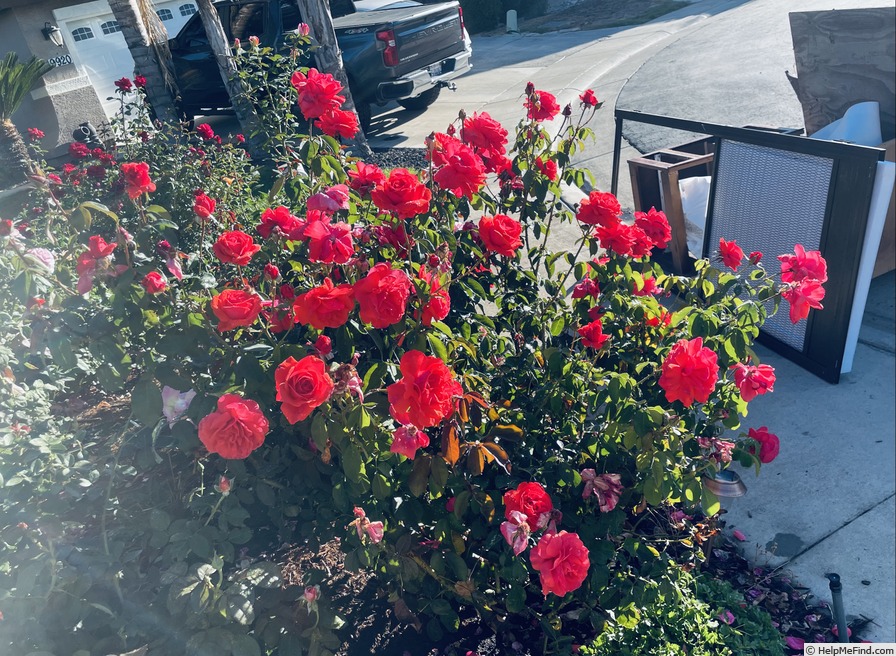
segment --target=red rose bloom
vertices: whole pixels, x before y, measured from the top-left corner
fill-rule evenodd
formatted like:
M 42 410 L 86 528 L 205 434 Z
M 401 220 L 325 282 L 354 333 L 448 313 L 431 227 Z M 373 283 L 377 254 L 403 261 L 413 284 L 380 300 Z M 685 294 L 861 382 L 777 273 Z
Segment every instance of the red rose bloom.
M 759 456 L 760 461 L 766 464 L 771 462 L 776 458 L 779 453 L 780 443 L 778 436 L 768 431 L 767 427 L 763 426 L 758 429 L 750 428 L 748 432 L 749 437 L 759 442 L 760 447 Z M 755 447 L 751 447 L 750 452 L 755 454 Z
M 261 299 L 256 294 L 242 290 L 226 289 L 211 300 L 211 308 L 214 314 L 219 320 L 218 330 L 222 332 L 243 326 L 248 326 L 255 322 L 262 309 Z
M 480 150 L 495 154 L 504 154 L 507 142 L 508 132 L 499 122 L 495 120 L 486 112 L 481 112 L 464 118 L 461 133 L 463 140 L 473 147 Z
M 78 159 L 82 159 L 88 157 L 91 153 L 90 148 L 83 143 L 79 142 L 73 142 L 69 144 L 69 154 L 73 157 Z
M 451 192 L 458 197 L 463 196 L 470 198 L 481 189 L 485 181 L 485 171 L 481 158 L 474 153 L 472 149 L 455 138 L 441 133 L 437 133 L 428 156 L 437 169 L 434 175 L 434 181 L 443 189 Z
M 561 531 L 557 533 L 545 533 L 530 553 L 530 559 L 533 569 L 539 572 L 542 589 L 545 598 L 550 593 L 562 597 L 580 587 L 587 576 L 590 565 L 588 551 L 577 534 Z
M 399 365 L 402 379 L 386 388 L 390 405 L 390 413 L 395 420 L 404 425 L 411 425 L 421 428 L 436 426 L 455 410 L 456 403 L 455 398 L 463 394 L 462 386 L 455 379 L 453 373 L 440 358 L 427 356 L 418 350 L 410 350 L 403 355 Z
M 582 336 L 584 345 L 599 351 L 606 343 L 609 339 L 609 336 L 604 334 L 602 328 L 602 324 L 600 320 L 596 320 L 578 329 L 578 334 Z
M 147 293 L 155 295 L 164 292 L 167 288 L 167 282 L 164 276 L 158 272 L 152 271 L 145 275 L 141 283 Z
M 288 236 L 298 229 L 303 226 L 303 222 L 297 217 L 293 215 L 287 207 L 283 206 L 279 206 L 276 208 L 264 210 L 261 216 L 261 222 L 257 228 L 260 235 L 265 239 L 269 238 L 276 227 L 284 236 Z
M 213 245 L 213 251 L 221 262 L 244 266 L 248 265 L 253 255 L 261 249 L 260 245 L 255 244 L 251 236 L 239 230 L 235 230 L 222 233 Z
M 198 424 L 198 437 L 210 453 L 217 453 L 226 459 L 245 459 L 253 451 L 262 445 L 265 436 L 269 431 L 269 423 L 255 401 L 243 398 L 236 394 L 225 394 L 218 399 L 217 410 L 203 418 Z
M 343 86 L 330 74 L 320 73 L 316 68 L 310 68 L 307 75 L 296 71 L 292 76 L 290 81 L 292 85 L 298 92 L 298 103 L 301 111 L 306 120 L 311 120 L 320 117 L 329 111 L 339 109 L 345 100 L 344 96 L 338 95 Z
M 381 210 L 394 213 L 401 219 L 409 219 L 428 211 L 431 198 L 431 191 L 420 182 L 417 176 L 405 169 L 393 169 L 385 182 L 374 189 L 371 194 L 372 202 Z
M 354 293 L 351 285 L 345 284 L 335 286 L 331 279 L 327 278 L 321 285 L 312 289 L 296 298 L 293 305 L 296 323 L 310 325 L 316 329 L 321 330 L 325 328 L 337 328 L 345 324 L 354 306 Z
M 216 203 L 215 199 L 209 197 L 203 192 L 201 192 L 194 197 L 193 212 L 202 220 L 207 220 L 213 215 L 216 208 Z
M 742 363 L 737 363 L 731 367 L 734 371 L 734 379 L 744 401 L 749 402 L 753 400 L 756 396 L 765 394 L 774 390 L 775 377 L 774 368 L 769 365 L 748 366 Z
M 196 133 L 200 136 L 205 140 L 211 140 L 215 139 L 215 134 L 213 129 L 208 123 L 204 123 L 199 125 L 195 128 Z
M 433 320 L 441 321 L 447 316 L 450 310 L 450 299 L 447 288 L 442 287 L 440 277 L 426 273 L 422 267 L 418 274 L 419 278 L 429 285 L 429 298 L 426 304 L 423 308 L 422 321 L 423 325 L 429 327 Z
M 135 199 L 145 193 L 156 191 L 156 186 L 149 177 L 149 167 L 147 163 L 140 163 L 125 163 L 121 165 L 121 171 L 126 187 L 126 192 L 131 199 Z
M 113 83 L 117 88 L 123 92 L 129 92 L 133 89 L 132 83 L 130 79 L 126 77 L 123 77 Z
M 735 271 L 739 268 L 745 256 L 743 250 L 738 246 L 734 240 L 727 242 L 724 238 L 720 238 L 719 250 L 722 261 L 724 265 Z
M 600 244 L 606 249 L 624 256 L 635 256 L 634 250 L 638 240 L 638 234 L 632 228 L 621 221 L 619 221 L 613 224 L 598 226 L 595 232 L 595 236 L 600 240 Z
M 825 295 L 825 291 L 820 281 L 806 278 L 782 292 L 782 297 L 790 303 L 789 315 L 791 322 L 795 324 L 808 317 L 810 308 L 823 309 L 821 302 Z
M 147 85 L 147 80 L 144 76 L 137 74 L 134 79 L 134 85 L 139 88 L 143 88 Z
M 518 485 L 516 489 L 507 491 L 503 496 L 503 502 L 505 507 L 504 518 L 512 521 L 512 512 L 518 512 L 526 516 L 527 521 L 533 529 L 537 527 L 543 527 L 548 521 L 541 521 L 542 515 L 549 515 L 553 509 L 552 500 L 541 484 L 534 482 L 523 482 Z
M 577 212 L 576 218 L 582 223 L 589 225 L 598 225 L 607 226 L 614 225 L 620 222 L 621 206 L 617 198 L 612 194 L 608 192 L 592 191 L 587 199 L 582 201 Z
M 349 181 L 349 186 L 363 196 L 369 195 L 378 185 L 383 185 L 386 179 L 382 170 L 375 165 L 366 164 L 360 161 L 355 163 L 356 169 L 348 171 Z
M 559 113 L 560 108 L 554 95 L 544 91 L 536 90 L 529 95 L 524 105 L 527 110 L 527 118 L 537 121 L 551 120 Z
M 407 301 L 413 285 L 404 271 L 392 269 L 389 263 L 379 263 L 372 268 L 364 278 L 355 283 L 354 288 L 355 297 L 359 303 L 361 320 L 377 328 L 385 328 L 400 321 L 404 317 Z
M 558 176 L 558 168 L 557 163 L 550 159 L 543 161 L 541 157 L 537 157 L 535 163 L 537 169 L 551 181 L 555 181 Z
M 339 136 L 348 139 L 352 139 L 357 133 L 359 129 L 358 118 L 355 112 L 337 109 L 331 109 L 319 117 L 315 123 L 318 128 L 327 135 L 335 137 Z
M 289 423 L 294 424 L 307 418 L 313 410 L 329 400 L 335 386 L 333 381 L 327 372 L 326 366 L 320 358 L 309 355 L 297 362 L 292 356 L 279 365 L 275 373 L 276 399 L 282 403 L 281 410 Z
M 666 248 L 671 239 L 671 228 L 665 215 L 662 211 L 658 211 L 652 206 L 648 213 L 640 212 L 635 212 L 635 225 L 643 231 L 651 241 L 653 246 L 662 249 Z
M 33 141 L 37 141 L 42 139 L 45 137 L 45 133 L 41 130 L 37 128 L 31 127 L 27 129 L 29 137 Z
M 350 226 L 343 222 L 332 224 L 327 220 L 317 220 L 307 224 L 302 237 L 309 242 L 309 249 L 308 256 L 310 261 L 315 262 L 345 264 L 354 254 L 354 245 L 352 239 Z
M 636 283 L 635 289 L 632 290 L 632 294 L 636 296 L 644 296 L 653 295 L 661 292 L 663 290 L 656 284 L 656 280 L 652 276 L 642 277 L 643 283 L 639 288 Z
M 579 98 L 583 105 L 591 107 L 596 107 L 599 103 L 599 102 L 593 90 L 589 89 L 579 96 Z
M 522 245 L 520 237 L 522 230 L 521 224 L 516 220 L 506 215 L 499 214 L 494 216 L 483 216 L 479 223 L 479 235 L 486 249 L 504 256 L 512 257 Z
M 781 280 L 785 283 L 799 282 L 805 279 L 811 279 L 823 283 L 827 281 L 827 269 L 826 262 L 819 251 L 806 251 L 802 245 L 796 244 L 794 248 L 794 254 L 782 255 L 777 257 L 781 262 Z
M 668 402 L 680 401 L 688 408 L 695 402 L 705 403 L 713 390 L 718 378 L 717 354 L 704 346 L 702 338 L 698 337 L 691 340 L 681 340 L 673 346 L 662 365 L 662 373 L 659 380 L 659 385 L 665 391 Z

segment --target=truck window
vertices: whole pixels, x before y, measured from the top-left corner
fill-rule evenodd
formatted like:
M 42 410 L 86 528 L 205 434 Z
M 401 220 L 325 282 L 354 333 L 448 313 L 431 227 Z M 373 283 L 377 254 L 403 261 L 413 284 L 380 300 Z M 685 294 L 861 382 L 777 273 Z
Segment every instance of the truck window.
M 283 2 L 281 5 L 280 10 L 282 30 L 285 32 L 296 30 L 299 23 L 303 22 L 297 6 L 291 2 Z
M 231 7 L 230 18 L 228 22 L 230 40 L 237 39 L 244 41 L 250 36 L 262 36 L 264 33 L 264 18 L 266 7 L 266 3 L 248 3 L 250 4 L 235 5 Z
M 329 0 L 331 15 L 333 18 L 337 18 L 354 13 L 355 13 L 355 8 L 352 0 Z

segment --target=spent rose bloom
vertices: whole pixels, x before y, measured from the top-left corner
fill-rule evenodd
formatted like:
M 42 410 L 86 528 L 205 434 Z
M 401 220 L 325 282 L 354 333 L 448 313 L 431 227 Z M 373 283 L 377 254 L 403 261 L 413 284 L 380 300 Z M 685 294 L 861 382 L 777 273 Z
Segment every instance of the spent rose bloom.
M 218 399 L 217 410 L 204 417 L 199 423 L 198 428 L 199 439 L 211 453 L 216 453 L 227 459 L 245 459 L 253 451 L 262 445 L 265 436 L 269 431 L 269 424 L 256 401 L 242 397 L 236 394 L 225 394 Z
M 690 340 L 681 340 L 674 345 L 663 362 L 659 385 L 665 392 L 666 399 L 670 402 L 680 401 L 689 408 L 695 401 L 705 403 L 712 392 L 718 379 L 718 371 L 717 354 L 710 349 L 703 346 L 703 339 L 699 337 Z
M 374 266 L 364 278 L 354 284 L 354 294 L 359 306 L 361 320 L 376 328 L 385 328 L 401 321 L 405 314 L 407 302 L 413 287 L 409 278 L 404 271 L 392 268 L 389 263 L 381 262 Z
M 608 192 L 592 191 L 587 198 L 580 203 L 576 217 L 582 224 L 591 225 L 611 226 L 619 223 L 622 210 L 618 199 L 612 194 Z
M 337 328 L 345 324 L 354 306 L 354 293 L 351 285 L 345 284 L 335 285 L 330 278 L 326 278 L 322 284 L 295 298 L 293 306 L 296 323 L 310 325 L 319 330 L 326 328 Z
M 400 362 L 401 379 L 387 387 L 390 414 L 394 419 L 404 425 L 412 425 L 422 428 L 436 426 L 455 409 L 457 397 L 463 394 L 462 386 L 455 379 L 453 373 L 440 358 L 428 356 L 418 350 L 410 350 L 403 355 Z
M 248 265 L 254 254 L 261 250 L 261 245 L 255 244 L 252 237 L 246 233 L 239 230 L 223 232 L 213 245 L 213 252 L 221 262 L 244 266 Z
M 219 319 L 218 330 L 223 332 L 239 327 L 252 325 L 261 313 L 262 307 L 261 300 L 257 294 L 244 290 L 226 289 L 213 298 L 210 303 L 213 314 Z
M 79 255 L 76 265 L 76 270 L 79 275 L 77 290 L 79 294 L 85 294 L 91 290 L 96 279 L 111 275 L 117 275 L 127 268 L 125 265 L 114 266 L 112 253 L 118 244 L 108 243 L 100 236 L 94 235 L 89 238 L 87 250 Z
M 275 372 L 276 400 L 282 402 L 281 409 L 289 424 L 294 424 L 307 418 L 313 410 L 328 401 L 333 392 L 334 383 L 328 372 L 325 364 L 319 357 L 308 355 L 297 362 L 292 356 L 280 364 Z
M 299 107 L 304 117 L 309 121 L 322 116 L 329 111 L 339 109 L 346 98 L 338 94 L 342 90 L 342 86 L 331 74 L 319 72 L 316 68 L 310 68 L 306 74 L 296 71 L 292 76 L 290 82 L 297 92 Z
M 577 534 L 561 531 L 557 533 L 545 533 L 530 553 L 530 559 L 533 569 L 539 572 L 542 589 L 545 598 L 550 593 L 562 597 L 580 587 L 587 576 L 590 563 L 587 549 Z
M 189 407 L 191 402 L 196 395 L 195 391 L 191 389 L 185 392 L 181 392 L 166 385 L 162 389 L 161 393 L 162 401 L 162 412 L 170 427 L 180 419 Z
M 737 363 L 730 368 L 734 370 L 734 379 L 744 401 L 750 402 L 757 396 L 774 390 L 775 377 L 774 368 L 769 365 L 752 366 L 741 363 Z
M 759 454 L 759 458 L 761 462 L 766 464 L 772 462 L 779 455 L 780 443 L 778 436 L 770 432 L 765 425 L 757 429 L 751 428 L 748 431 L 748 436 L 758 442 L 760 447 Z M 755 447 L 751 447 L 750 452 L 755 454 Z
M 738 246 L 734 240 L 730 241 L 720 238 L 719 249 L 720 255 L 724 265 L 735 271 L 739 268 L 745 256 L 743 250 Z
M 522 227 L 518 221 L 507 215 L 499 214 L 493 216 L 483 215 L 479 223 L 479 235 L 486 249 L 495 253 L 509 257 L 513 257 L 516 252 L 522 245 L 521 239 Z
M 28 249 L 25 253 L 24 259 L 28 266 L 36 272 L 47 276 L 52 275 L 55 271 L 56 258 L 52 252 L 44 248 L 37 247 Z
M 319 193 L 313 195 L 308 199 L 306 207 L 310 211 L 317 211 L 327 213 L 334 213 L 340 210 L 348 209 L 350 198 L 347 185 L 342 184 L 338 184 L 330 187 Z
M 430 442 L 429 438 L 426 433 L 411 425 L 398 427 L 393 433 L 393 440 L 389 452 L 401 454 L 409 459 L 414 460 L 418 449 L 427 447 Z
M 354 507 L 353 512 L 355 519 L 348 524 L 355 527 L 359 540 L 363 540 L 365 535 L 369 538 L 372 543 L 377 544 L 383 539 L 384 527 L 383 522 L 379 521 L 375 522 L 371 522 L 366 516 L 365 511 L 359 507 Z
M 417 176 L 406 169 L 399 168 L 391 171 L 388 178 L 371 192 L 371 198 L 378 209 L 394 213 L 401 219 L 409 219 L 428 211 L 431 198 L 431 192 L 425 185 L 421 183 Z
M 505 518 L 509 521 L 514 521 L 515 512 L 520 514 L 533 526 L 537 528 L 544 528 L 547 524 L 554 506 L 550 497 L 542 485 L 536 482 L 522 482 L 515 489 L 504 492 L 503 501 L 505 508 Z
M 594 469 L 586 469 L 581 471 L 581 476 L 585 484 L 582 495 L 584 500 L 593 495 L 597 499 L 601 512 L 610 512 L 615 508 L 623 488 L 619 474 L 603 474 L 597 475 Z
M 531 529 L 524 514 L 518 511 L 512 511 L 510 519 L 503 522 L 500 527 L 500 531 L 502 535 L 513 550 L 514 555 L 518 555 L 524 551 L 528 546 L 528 540 L 531 533 Z

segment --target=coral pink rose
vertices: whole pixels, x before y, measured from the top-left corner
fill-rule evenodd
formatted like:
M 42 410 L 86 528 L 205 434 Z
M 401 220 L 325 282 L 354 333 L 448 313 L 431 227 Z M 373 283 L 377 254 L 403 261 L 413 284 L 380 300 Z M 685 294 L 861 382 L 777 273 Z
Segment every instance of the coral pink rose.
M 334 382 L 327 372 L 326 365 L 319 357 L 308 355 L 297 362 L 292 356 L 280 364 L 275 372 L 276 400 L 282 403 L 281 410 L 289 423 L 294 424 L 307 418 L 313 410 L 326 402 L 334 391 Z
M 522 245 L 520 237 L 522 230 L 521 224 L 516 220 L 506 215 L 498 214 L 494 216 L 483 216 L 479 223 L 479 235 L 486 249 L 504 256 L 512 257 Z
M 404 316 L 408 299 L 413 285 L 405 272 L 393 268 L 387 263 L 379 263 L 372 268 L 364 278 L 355 283 L 354 288 L 355 297 L 359 304 L 361 320 L 376 328 L 384 328 L 399 322 Z
M 345 324 L 354 306 L 354 293 L 351 285 L 343 284 L 336 286 L 328 277 L 321 285 L 312 289 L 296 298 L 293 306 L 296 323 L 310 325 L 319 330 L 326 328 L 337 328 Z
M 404 425 L 411 425 L 421 428 L 436 426 L 455 409 L 456 402 L 455 398 L 463 394 L 462 386 L 455 380 L 453 373 L 440 358 L 427 356 L 418 350 L 410 350 L 403 355 L 399 365 L 402 379 L 387 388 L 390 413 L 395 420 Z
M 219 320 L 218 330 L 222 332 L 253 324 L 261 312 L 262 308 L 261 298 L 256 294 L 242 290 L 226 289 L 211 300 L 211 308 L 214 314 Z
M 767 427 L 763 426 L 758 429 L 749 428 L 748 432 L 748 436 L 758 442 L 760 446 L 759 457 L 760 461 L 766 464 L 771 462 L 779 455 L 780 441 L 777 435 L 769 432 Z M 751 447 L 750 452 L 755 454 L 755 447 Z
M 217 453 L 226 459 L 244 459 L 253 451 L 262 445 L 265 436 L 269 431 L 269 423 L 255 401 L 233 394 L 225 394 L 218 399 L 217 410 L 203 418 L 198 424 L 198 438 L 211 453 Z
M 781 280 L 785 283 L 799 282 L 804 279 L 811 279 L 823 283 L 827 281 L 827 267 L 826 262 L 819 251 L 808 251 L 800 244 L 796 244 L 794 248 L 794 254 L 777 256 L 781 263 Z
M 431 198 L 431 192 L 414 174 L 405 169 L 393 169 L 388 178 L 383 184 L 377 186 L 371 193 L 372 202 L 381 210 L 394 213 L 401 219 L 409 219 L 428 211 Z
M 612 194 L 608 192 L 592 191 L 587 199 L 582 201 L 576 215 L 577 220 L 587 225 L 598 225 L 609 226 L 620 222 L 621 206 L 617 198 Z
M 244 266 L 248 265 L 251 260 L 253 255 L 259 251 L 261 247 L 255 243 L 251 236 L 239 230 L 225 232 L 221 234 L 213 245 L 213 251 L 221 262 Z
M 126 186 L 126 192 L 131 199 L 135 199 L 145 193 L 156 191 L 156 185 L 150 180 L 148 163 L 140 163 L 125 163 L 121 165 L 121 171 L 124 182 Z
M 542 589 L 545 598 L 550 592 L 560 597 L 581 587 L 587 575 L 590 564 L 588 551 L 577 534 L 561 531 L 557 533 L 545 533 L 530 553 L 530 559 L 533 569 L 539 572 Z
M 702 338 L 698 337 L 691 340 L 681 340 L 673 346 L 662 365 L 662 373 L 659 380 L 659 385 L 665 392 L 666 399 L 670 402 L 680 401 L 688 408 L 695 402 L 705 403 L 712 392 L 718 379 L 717 355 L 711 349 L 704 347 Z
M 352 139 L 359 132 L 359 126 L 357 114 L 355 112 L 338 109 L 331 109 L 318 118 L 315 124 L 323 133 L 333 137 L 341 137 L 347 139 Z
M 805 278 L 782 292 L 782 297 L 790 303 L 789 315 L 791 322 L 795 324 L 808 317 L 810 308 L 823 309 L 821 302 L 825 295 L 825 291 L 821 283 L 817 280 Z
M 553 507 L 552 500 L 542 485 L 536 482 L 521 482 L 516 489 L 505 492 L 503 496 L 503 501 L 505 508 L 505 519 L 513 521 L 514 513 L 519 513 L 523 515 L 532 527 L 542 528 L 546 525 Z
M 734 370 L 734 379 L 744 401 L 749 402 L 753 400 L 756 396 L 765 394 L 774 390 L 775 377 L 774 368 L 769 365 L 748 366 L 742 363 L 737 363 L 730 368 Z
M 305 228 L 303 236 L 308 242 L 308 257 L 310 261 L 315 262 L 343 264 L 349 261 L 354 254 L 354 246 L 351 234 L 351 228 L 347 223 L 341 222 L 332 225 L 326 220 L 310 221 Z
M 743 250 L 738 246 L 734 240 L 727 242 L 724 238 L 720 238 L 719 251 L 723 264 L 731 269 L 736 271 L 741 264 L 745 256 Z
M 430 442 L 429 437 L 422 431 L 413 426 L 402 426 L 393 432 L 393 440 L 389 452 L 401 454 L 411 460 L 415 459 L 418 449 L 427 447 Z

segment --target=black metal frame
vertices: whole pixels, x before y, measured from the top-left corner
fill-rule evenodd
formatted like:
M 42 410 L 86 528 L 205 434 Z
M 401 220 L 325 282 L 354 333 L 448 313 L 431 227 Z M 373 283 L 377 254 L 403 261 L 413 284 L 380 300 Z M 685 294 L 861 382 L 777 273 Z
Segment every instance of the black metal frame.
M 715 139 L 717 157 L 712 164 L 713 180 L 710 187 L 705 234 L 707 239 L 711 231 L 716 187 L 715 174 L 721 141 L 733 141 L 831 159 L 833 164 L 819 249 L 828 263 L 828 281 L 825 285 L 825 311 L 810 313 L 802 352 L 761 331 L 759 341 L 830 383 L 838 383 L 842 364 L 872 193 L 878 162 L 883 161 L 885 153 L 883 149 L 836 142 L 817 140 L 759 128 L 742 128 L 617 109 L 612 169 L 611 192 L 617 193 L 623 124 L 627 120 L 707 135 Z M 708 249 L 704 242 L 704 257 Z

